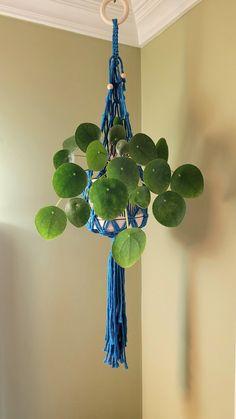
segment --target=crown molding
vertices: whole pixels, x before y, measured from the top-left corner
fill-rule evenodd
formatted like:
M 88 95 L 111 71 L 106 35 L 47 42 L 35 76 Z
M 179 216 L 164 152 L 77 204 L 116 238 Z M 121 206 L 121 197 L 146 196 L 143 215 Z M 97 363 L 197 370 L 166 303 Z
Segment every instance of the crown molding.
M 133 0 L 133 11 L 135 16 L 138 34 L 139 46 L 143 47 L 155 37 L 161 33 L 187 12 L 202 0 Z
M 107 40 L 111 40 L 111 27 L 105 24 L 102 20 L 99 13 L 100 5 L 100 0 L 42 0 L 38 1 L 26 0 L 0 0 L 0 14 L 36 23 L 77 33 L 84 35 Z M 132 46 L 139 46 L 136 25 L 132 9 L 125 25 L 121 26 L 120 35 L 120 42 Z M 118 5 L 109 5 L 109 11 L 114 14 L 122 8 Z
M 107 40 L 111 40 L 111 27 L 105 24 L 100 17 L 99 11 L 101 0 L 33 0 L 0 0 L 0 14 L 49 26 L 77 33 L 84 35 Z M 125 24 L 120 27 L 120 42 L 131 46 L 142 47 L 172 24 L 185 13 L 202 0 L 130 0 L 130 14 Z M 114 16 L 117 11 L 121 12 L 121 7 L 118 3 L 109 5 L 110 14 Z

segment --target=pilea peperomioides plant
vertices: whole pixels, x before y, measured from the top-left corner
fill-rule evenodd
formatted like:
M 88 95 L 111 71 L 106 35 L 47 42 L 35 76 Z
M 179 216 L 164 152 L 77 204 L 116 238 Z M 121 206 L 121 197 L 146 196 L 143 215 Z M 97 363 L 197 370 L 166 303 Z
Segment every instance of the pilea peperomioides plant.
M 118 40 L 118 20 L 113 19 L 113 30 L 112 55 L 109 61 L 109 77 L 108 90 L 101 128 L 91 123 L 81 123 L 73 136 L 63 142 L 63 148 L 54 155 L 53 160 L 55 171 L 52 181 L 54 189 L 60 199 L 56 205 L 40 209 L 35 218 L 36 227 L 41 236 L 47 240 L 52 240 L 64 232 L 68 221 L 78 229 L 85 225 L 90 231 L 110 237 L 113 241 L 112 248 L 108 258 L 108 277 L 107 317 L 105 341 L 105 363 L 117 369 L 121 363 L 128 369 L 126 357 L 127 335 L 127 324 L 125 294 L 125 268 L 129 268 L 139 260 L 145 248 L 146 236 L 143 230 L 148 220 L 148 210 L 151 200 L 151 193 L 156 194 L 152 207 L 154 216 L 158 222 L 167 227 L 177 227 L 185 217 L 186 207 L 185 198 L 194 198 L 202 193 L 204 186 L 203 176 L 198 168 L 190 164 L 186 164 L 178 168 L 172 174 L 168 161 L 169 151 L 166 141 L 163 137 L 155 144 L 149 136 L 139 133 L 133 136 L 125 99 L 126 79 L 122 60 L 119 55 Z M 75 163 L 78 148 L 83 153 L 87 163 L 87 171 Z M 61 201 L 65 202 L 64 209 L 59 208 Z
M 150 137 L 141 133 L 134 135 L 128 143 L 126 136 L 126 131 L 120 118 L 116 117 L 109 131 L 109 144 L 107 148 L 101 142 L 102 136 L 101 129 L 94 124 L 86 123 L 79 125 L 74 136 L 64 141 L 63 148 L 56 153 L 53 158 L 54 165 L 56 170 L 52 181 L 55 192 L 62 199 L 68 199 L 63 210 L 54 205 L 40 209 L 36 216 L 35 222 L 38 231 L 42 237 L 48 240 L 53 239 L 61 234 L 66 228 L 67 220 L 76 227 L 80 228 L 88 222 L 92 208 L 97 216 L 104 220 L 113 220 L 123 216 L 126 220 L 125 229 L 117 234 L 113 242 L 112 251 L 113 257 L 119 265 L 125 268 L 130 267 L 137 262 L 145 248 L 146 237 L 142 229 L 129 227 L 127 209 L 129 205 L 147 209 L 151 201 L 151 193 L 156 195 L 152 206 L 152 210 L 155 218 L 158 222 L 167 227 L 177 227 L 182 221 L 186 212 L 185 198 L 195 198 L 203 192 L 204 182 L 202 174 L 196 166 L 189 164 L 182 165 L 172 172 L 168 162 L 169 150 L 165 139 L 161 138 L 156 145 Z M 88 170 L 86 171 L 74 163 L 76 151 L 79 147 L 87 161 Z M 94 175 L 91 186 L 86 194 L 89 171 L 99 172 L 98 176 Z

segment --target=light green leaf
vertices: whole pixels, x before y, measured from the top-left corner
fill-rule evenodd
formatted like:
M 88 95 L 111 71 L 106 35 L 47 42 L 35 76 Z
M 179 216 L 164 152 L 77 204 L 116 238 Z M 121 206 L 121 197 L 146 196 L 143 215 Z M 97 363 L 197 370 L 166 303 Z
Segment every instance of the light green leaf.
M 131 193 L 129 197 L 129 200 L 132 205 L 136 205 L 142 208 L 146 208 L 149 206 L 151 199 L 151 195 L 149 189 L 144 185 L 140 186 L 139 186 L 132 192 Z
M 105 166 L 108 160 L 108 154 L 106 149 L 100 141 L 94 141 L 88 145 L 86 153 L 86 156 L 88 167 L 91 170 L 97 171 L 102 170 Z
M 75 141 L 75 136 L 71 136 L 73 137 L 70 137 L 63 142 L 63 149 L 67 149 L 68 150 L 72 153 L 77 147 L 77 145 Z
M 36 215 L 35 220 L 35 224 L 37 229 L 39 233 L 43 238 L 47 240 L 51 240 L 63 233 L 66 227 L 67 223 L 67 219 L 64 211 L 60 209 L 55 206 L 48 206 L 40 209 Z
M 123 231 L 117 235 L 113 243 L 112 250 L 112 254 L 114 259 L 120 266 L 124 268 L 128 268 L 134 265 L 140 258 L 145 248 L 146 240 L 146 235 L 141 229 L 137 228 L 130 228 Z
M 120 180 L 114 179 L 101 178 L 94 182 L 89 192 L 89 197 L 93 205 L 96 214 L 103 219 L 111 220 L 121 215 L 127 206 L 128 202 L 128 192 L 126 187 Z

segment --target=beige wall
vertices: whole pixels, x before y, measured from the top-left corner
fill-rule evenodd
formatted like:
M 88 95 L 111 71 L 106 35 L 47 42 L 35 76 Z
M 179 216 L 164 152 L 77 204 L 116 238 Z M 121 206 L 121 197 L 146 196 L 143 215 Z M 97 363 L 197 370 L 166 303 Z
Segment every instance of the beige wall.
M 200 165 L 206 179 L 206 188 L 202 198 L 188 203 L 188 215 L 182 226 L 175 230 L 168 230 L 156 223 L 152 217 L 149 222 L 147 247 L 143 259 L 142 272 L 143 398 L 143 419 L 233 419 L 234 367 L 234 345 L 236 325 L 236 267 L 235 263 L 236 247 L 236 188 L 235 184 L 236 174 L 235 156 L 236 152 L 236 57 L 235 53 L 236 37 L 236 0 L 203 0 L 200 4 L 142 50 L 142 119 L 143 131 L 157 139 L 165 135 L 171 149 L 170 161 L 173 168 L 184 162 L 191 162 Z M 190 369 L 190 387 L 185 391 L 188 365 Z M 190 333 L 190 347 L 186 346 L 184 336 Z M 189 311 L 189 324 L 186 325 L 184 310 Z M 189 296 L 189 308 L 184 304 L 186 291 Z M 184 352 L 189 360 L 186 364 Z
M 1 192 L 0 257 L 1 274 L 0 289 L 0 419 L 141 419 L 140 270 L 139 266 L 127 274 L 127 294 L 129 329 L 129 340 L 128 355 L 130 368 L 127 373 L 122 369 L 114 371 L 103 365 L 103 352 L 106 292 L 106 263 L 110 244 L 108 239 L 95 236 L 83 229 L 79 230 L 69 227 L 63 237 L 49 243 L 43 241 L 36 232 L 34 226 L 34 215 L 38 207 L 57 202 L 51 184 L 53 169 L 50 159 L 65 138 L 71 135 L 80 122 L 88 121 L 99 123 L 104 108 L 107 79 L 107 63 L 111 50 L 110 43 L 12 19 L 0 17 L 0 145 L 0 188 Z M 139 129 L 140 119 L 140 50 L 129 47 L 121 47 L 128 77 L 128 105 L 135 131 Z

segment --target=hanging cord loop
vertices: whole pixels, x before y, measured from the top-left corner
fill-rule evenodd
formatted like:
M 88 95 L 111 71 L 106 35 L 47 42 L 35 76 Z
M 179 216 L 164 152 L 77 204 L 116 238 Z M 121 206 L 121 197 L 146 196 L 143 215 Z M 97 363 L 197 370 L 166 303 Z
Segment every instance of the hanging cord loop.
M 110 3 L 114 0 L 103 0 L 100 7 L 100 14 L 102 19 L 106 24 L 111 25 L 112 25 L 112 20 L 109 19 L 106 12 L 106 9 L 109 3 Z M 118 23 L 119 25 L 123 23 L 127 20 L 129 13 L 129 5 L 128 0 L 121 0 L 123 7 L 123 12 L 122 16 L 118 19 Z M 116 3 L 116 1 L 113 2 Z
M 118 20 L 113 18 L 113 26 L 112 49 L 112 55 L 109 61 L 109 76 L 108 93 L 106 99 L 105 111 L 102 118 L 101 129 L 104 135 L 104 141 L 103 143 L 109 152 L 108 135 L 109 131 L 113 124 L 115 116 L 119 116 L 123 120 L 128 142 L 132 137 L 132 131 L 129 119 L 129 114 L 126 107 L 125 97 L 124 93 L 126 89 L 126 76 L 124 72 L 124 68 L 122 60 L 119 55 L 119 38 L 118 40 L 119 31 Z

